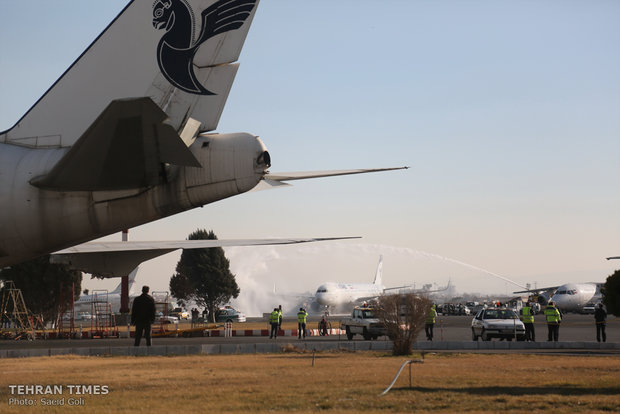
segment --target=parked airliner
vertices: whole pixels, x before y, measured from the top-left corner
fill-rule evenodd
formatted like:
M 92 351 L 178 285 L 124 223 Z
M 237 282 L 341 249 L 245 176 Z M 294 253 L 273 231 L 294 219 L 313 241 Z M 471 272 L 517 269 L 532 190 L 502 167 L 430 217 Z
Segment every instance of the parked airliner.
M 601 283 L 567 283 L 557 288 L 551 299 L 560 310 L 570 312 L 580 312 L 586 304 L 600 302 L 602 297 L 600 289 L 605 284 Z
M 121 298 L 122 282 L 117 285 L 115 289 L 109 292 L 103 290 L 94 292 L 89 294 L 82 294 L 74 303 L 74 310 L 77 312 L 91 312 L 93 308 L 93 303 L 110 303 L 112 313 L 119 313 L 121 305 Z M 135 279 L 139 270 L 139 266 L 128 275 L 128 296 L 130 300 L 141 293 L 132 289 L 135 284 Z
M 408 293 L 432 293 L 440 290 L 426 290 L 415 289 L 411 286 L 403 286 L 390 288 L 386 288 L 383 284 L 382 280 L 383 266 L 383 256 L 380 256 L 375 275 L 372 283 L 348 283 L 326 282 L 319 286 L 315 294 L 311 307 L 314 312 L 319 311 L 321 307 L 334 308 L 341 308 L 354 304 L 375 299 L 382 295 L 391 291 L 402 291 Z M 449 283 L 447 288 L 441 290 L 445 290 L 449 288 Z
M 0 268 L 53 252 L 53 260 L 71 264 L 74 268 L 105 277 L 126 275 L 141 262 L 177 249 L 240 245 L 299 243 L 320 240 L 315 238 L 264 240 L 84 243 L 98 238 L 259 188 L 280 186 L 291 180 L 390 170 L 399 168 L 291 173 L 269 173 L 272 160 L 263 141 L 251 133 L 214 133 L 239 66 L 237 61 L 258 5 L 259 0 L 132 0 L 123 10 L 35 104 L 8 130 L 0 132 Z
M 584 306 L 590 303 L 595 303 L 601 300 L 601 288 L 604 284 L 602 283 L 589 282 L 585 283 L 569 283 L 559 286 L 555 286 L 516 292 L 513 293 L 535 293 L 539 295 L 539 301 L 543 306 L 549 301 L 553 301 L 560 310 L 567 312 L 581 312 Z

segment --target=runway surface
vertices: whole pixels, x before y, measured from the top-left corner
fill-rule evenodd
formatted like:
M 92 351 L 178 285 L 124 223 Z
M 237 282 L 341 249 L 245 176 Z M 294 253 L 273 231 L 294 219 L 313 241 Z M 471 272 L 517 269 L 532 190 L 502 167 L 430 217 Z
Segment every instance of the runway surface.
M 250 350 L 253 343 L 265 349 L 264 345 L 271 343 L 299 345 L 303 343 L 302 348 L 311 349 L 314 342 L 317 349 L 337 347 L 338 342 L 345 346 L 348 342 L 345 335 L 332 335 L 330 336 L 312 336 L 300 341 L 297 337 L 289 336 L 279 337 L 275 340 L 262 336 L 205 337 L 179 338 L 153 338 L 153 345 L 171 347 L 185 346 L 194 347 L 205 345 L 214 350 L 213 345 L 225 345 L 236 344 Z M 593 353 L 604 352 L 618 352 L 620 348 L 620 319 L 612 316 L 607 321 L 607 350 L 601 349 L 596 342 L 596 332 L 593 315 L 568 314 L 564 317 L 560 330 L 559 340 L 566 348 L 585 349 Z M 450 350 L 461 349 L 470 351 L 473 344 L 470 327 L 472 316 L 439 316 L 435 328 L 435 337 L 432 345 L 427 344 L 424 332 L 419 333 L 416 348 L 425 349 L 429 346 L 433 349 L 442 349 L 442 343 L 450 343 Z M 6 358 L 8 350 L 53 349 L 69 348 L 130 347 L 134 344 L 131 338 L 110 338 L 108 339 L 61 339 L 28 341 L 0 340 L 0 350 L 7 350 L 4 354 Z M 537 315 L 535 322 L 536 338 L 542 348 L 547 340 L 547 329 L 542 315 Z M 352 342 L 359 343 L 355 349 L 364 349 L 362 336 L 356 336 Z M 256 327 L 256 323 L 248 324 L 234 324 L 233 329 L 248 329 L 249 324 Z M 311 320 L 308 328 L 315 328 L 316 321 Z M 387 338 L 382 337 L 373 342 L 387 342 Z M 338 326 L 338 319 L 331 318 L 334 327 Z M 503 344 L 491 344 L 491 347 L 503 348 Z M 481 342 L 478 347 L 489 348 Z M 530 352 L 538 348 L 527 347 Z M 506 350 L 518 352 L 518 348 Z

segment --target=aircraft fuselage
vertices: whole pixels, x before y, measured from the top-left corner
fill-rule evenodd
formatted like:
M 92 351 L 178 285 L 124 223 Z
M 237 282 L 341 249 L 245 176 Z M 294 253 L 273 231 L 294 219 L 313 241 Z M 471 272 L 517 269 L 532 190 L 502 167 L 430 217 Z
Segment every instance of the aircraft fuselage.
M 49 172 L 70 148 L 36 148 L 0 143 L 0 264 L 0 268 L 162 218 L 249 191 L 259 183 L 269 166 L 269 158 L 264 145 L 258 137 L 244 133 L 230 134 L 212 134 L 199 136 L 189 148 L 203 168 L 163 165 L 159 184 L 152 186 L 127 190 L 105 191 L 58 191 L 40 188 L 31 184 L 32 180 Z
M 359 284 L 335 283 L 327 282 L 319 287 L 315 295 L 316 302 L 324 306 L 334 306 L 353 303 L 361 298 L 368 298 L 377 297 L 383 294 L 384 288 L 382 285 L 370 284 Z
M 588 303 L 594 300 L 597 295 L 597 287 L 595 283 L 569 283 L 561 286 L 557 289 L 551 299 L 561 311 L 574 312 L 579 311 Z

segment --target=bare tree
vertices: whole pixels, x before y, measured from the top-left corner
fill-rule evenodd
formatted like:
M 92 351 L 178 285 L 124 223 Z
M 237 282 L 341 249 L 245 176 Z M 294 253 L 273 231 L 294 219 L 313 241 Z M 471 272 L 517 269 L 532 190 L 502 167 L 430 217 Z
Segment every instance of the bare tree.
M 430 310 L 432 303 L 430 299 L 413 293 L 405 294 L 384 295 L 379 298 L 379 304 L 377 312 L 378 317 L 386 328 L 388 337 L 393 341 L 393 355 L 409 355 L 412 350 L 412 345 L 420 331 L 424 326 L 427 315 Z

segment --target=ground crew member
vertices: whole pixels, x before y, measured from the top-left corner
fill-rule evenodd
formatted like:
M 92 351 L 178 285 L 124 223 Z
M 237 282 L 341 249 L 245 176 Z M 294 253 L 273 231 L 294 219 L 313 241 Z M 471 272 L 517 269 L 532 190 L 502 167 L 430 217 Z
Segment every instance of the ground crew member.
M 297 312 L 298 322 L 298 339 L 302 339 L 302 334 L 303 332 L 303 337 L 305 340 L 306 334 L 306 325 L 308 313 L 302 308 L 301 307 L 298 313 Z
M 425 324 L 425 331 L 428 342 L 433 340 L 433 330 L 437 314 L 436 312 L 436 308 L 435 304 L 433 304 L 427 316 Z
M 544 312 L 548 329 L 548 341 L 558 341 L 559 337 L 559 327 L 561 320 L 561 314 L 552 301 L 550 301 Z
M 143 335 L 146 341 L 146 346 L 151 346 L 151 325 L 154 321 L 156 312 L 154 298 L 148 294 L 149 290 L 149 286 L 143 286 L 141 295 L 135 298 L 132 306 L 131 315 L 131 324 L 135 326 L 135 339 L 134 346 L 139 346 Z
M 278 329 L 281 329 L 282 319 L 283 321 L 282 309 L 282 305 L 279 305 L 278 309 L 279 315 L 278 325 Z
M 606 342 L 606 332 L 605 332 L 607 312 L 604 310 L 603 303 L 599 303 L 595 310 L 594 314 L 596 326 L 597 334 L 596 332 L 597 341 L 601 343 L 601 335 L 602 337 L 602 342 Z
M 319 323 L 319 332 L 320 336 L 327 336 L 328 334 L 328 324 L 327 317 L 328 316 L 324 315 Z
M 534 316 L 532 308 L 529 302 L 521 309 L 521 319 L 524 324 L 525 328 L 525 337 L 526 341 L 530 341 L 535 342 Z
M 269 318 L 269 322 L 271 326 L 270 339 L 273 338 L 277 338 L 278 329 L 279 325 L 280 315 L 278 308 L 274 308 L 273 313 L 272 311 Z

